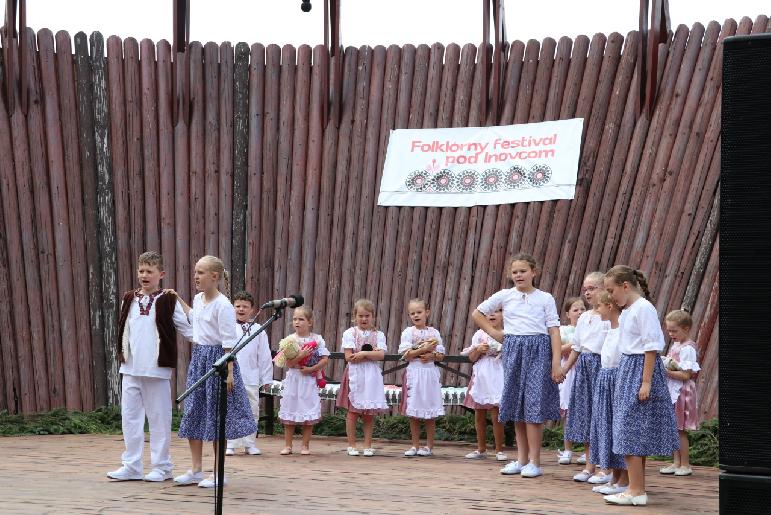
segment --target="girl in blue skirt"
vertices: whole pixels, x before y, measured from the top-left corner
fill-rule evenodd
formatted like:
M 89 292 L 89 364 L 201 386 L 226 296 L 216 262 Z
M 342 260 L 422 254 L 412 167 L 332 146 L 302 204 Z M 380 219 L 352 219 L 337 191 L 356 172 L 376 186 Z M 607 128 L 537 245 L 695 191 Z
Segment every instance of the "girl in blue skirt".
M 194 277 L 196 289 L 201 292 L 194 297 L 192 309 L 184 304 L 193 329 L 193 345 L 187 378 L 188 387 L 204 375 L 225 352 L 235 345 L 237 338 L 235 309 L 226 296 L 219 292 L 218 285 L 221 278 L 225 279 L 226 292 L 229 290 L 228 275 L 221 260 L 213 256 L 204 256 L 196 263 Z M 211 477 L 204 479 L 202 469 L 203 440 L 214 442 L 215 464 L 217 448 L 216 441 L 219 377 L 211 376 L 185 400 L 183 418 L 180 425 L 179 436 L 188 439 L 192 458 L 192 468 L 182 475 L 175 477 L 174 482 L 179 485 L 196 484 L 200 487 L 211 488 L 215 486 L 216 469 Z M 257 429 L 237 362 L 228 363 L 227 388 L 228 392 L 225 437 L 232 440 L 256 433 Z M 225 478 L 223 486 L 228 484 Z
M 658 356 L 664 347 L 664 337 L 655 307 L 648 301 L 649 293 L 646 279 L 642 272 L 621 264 L 607 271 L 604 283 L 614 302 L 623 309 L 620 319 L 620 348 L 622 355 L 619 365 L 614 393 L 613 412 L 613 452 L 624 456 L 629 475 L 629 486 L 626 492 L 606 496 L 605 500 L 611 504 L 632 505 L 647 505 L 644 474 L 646 457 L 650 455 L 668 455 L 679 449 L 679 441 L 675 421 L 675 413 L 664 375 L 662 363 Z
M 478 306 L 472 315 L 473 320 L 485 332 L 503 344 L 502 356 L 504 371 L 504 381 L 498 419 L 502 422 L 514 421 L 518 458 L 501 469 L 502 474 L 520 474 L 524 477 L 536 477 L 541 475 L 540 458 L 544 421 L 560 419 L 558 384 L 564 379 L 560 363 L 561 345 L 559 329 L 560 321 L 554 298 L 550 294 L 533 287 L 533 281 L 538 270 L 534 258 L 527 254 L 516 254 L 510 262 L 510 275 L 515 287 L 497 292 Z M 494 328 L 487 316 L 503 308 L 503 330 Z

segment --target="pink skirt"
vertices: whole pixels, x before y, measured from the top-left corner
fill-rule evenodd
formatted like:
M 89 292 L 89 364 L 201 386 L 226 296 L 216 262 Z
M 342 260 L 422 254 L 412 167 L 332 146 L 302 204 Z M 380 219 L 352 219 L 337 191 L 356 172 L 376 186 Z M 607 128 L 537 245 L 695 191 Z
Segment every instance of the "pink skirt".
M 480 409 L 484 409 L 484 410 L 496 408 L 500 406 L 493 404 L 479 404 L 475 401 L 470 393 L 472 386 L 474 382 L 474 376 L 473 374 L 467 386 L 467 392 L 463 404 L 464 407 L 475 410 Z
M 681 431 L 686 430 L 694 430 L 698 429 L 698 420 L 697 399 L 696 384 L 692 379 L 684 383 L 680 390 L 678 398 L 675 404 L 675 409 L 677 429 Z
M 360 410 L 352 406 L 349 399 L 349 376 L 347 364 L 343 374 L 343 375 L 340 387 L 337 394 L 335 404 L 336 407 L 345 409 L 349 412 L 361 415 L 376 415 L 386 413 L 390 410 L 386 409 L 370 409 Z

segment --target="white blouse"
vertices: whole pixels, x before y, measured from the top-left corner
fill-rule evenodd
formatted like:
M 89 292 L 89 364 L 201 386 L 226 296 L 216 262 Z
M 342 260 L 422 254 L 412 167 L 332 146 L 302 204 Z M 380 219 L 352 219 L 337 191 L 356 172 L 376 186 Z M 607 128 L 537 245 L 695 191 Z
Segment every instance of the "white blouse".
M 398 353 L 401 354 L 411 349 L 413 344 L 423 340 L 433 339 L 431 338 L 437 339 L 438 343 L 435 352 L 442 354 L 444 354 L 445 350 L 440 334 L 434 327 L 427 327 L 421 330 L 420 330 L 412 326 L 405 329 L 401 334 L 400 343 Z
M 193 329 L 193 340 L 195 344 L 212 346 L 221 345 L 226 349 L 232 348 L 238 340 L 239 336 L 236 330 L 236 317 L 234 308 L 225 295 L 220 293 L 217 297 L 204 305 L 204 293 L 199 293 L 194 298 L 192 307 L 189 316 Z
M 621 357 L 621 353 L 619 345 L 620 341 L 620 327 L 615 328 L 608 328 L 603 346 L 601 352 L 601 367 L 606 369 L 617 368 L 619 365 Z
M 610 328 L 610 323 L 602 320 L 601 316 L 592 310 L 580 314 L 572 341 L 572 349 L 577 352 L 592 353 L 600 354 L 606 337 L 607 332 Z
M 369 337 L 373 331 L 369 330 L 363 331 L 354 326 L 343 332 L 342 341 L 341 349 L 351 349 L 356 350 L 355 334 L 358 330 L 363 336 L 365 338 Z M 372 350 L 380 350 L 387 351 L 386 338 L 384 334 L 380 331 L 376 331 L 377 339 L 377 348 Z
M 239 352 L 236 356 L 244 384 L 260 386 L 271 383 L 273 379 L 273 363 L 267 335 L 264 331 L 259 334 L 242 349 Z M 257 323 L 243 323 L 236 322 L 236 331 L 238 338 L 237 342 L 240 342 L 242 338 L 247 339 L 261 326 Z
M 515 335 L 525 335 L 548 334 L 548 329 L 552 327 L 560 327 L 559 315 L 552 295 L 537 289 L 527 293 L 521 292 L 515 288 L 511 288 L 498 291 L 478 306 L 477 310 L 486 315 L 492 314 L 499 309 L 503 308 L 503 316 L 504 334 Z
M 656 309 L 649 301 L 641 297 L 623 310 L 619 320 L 621 332 L 620 339 L 620 348 L 622 355 L 643 354 L 649 351 L 655 351 L 659 354 L 664 348 L 665 342 L 663 333 Z

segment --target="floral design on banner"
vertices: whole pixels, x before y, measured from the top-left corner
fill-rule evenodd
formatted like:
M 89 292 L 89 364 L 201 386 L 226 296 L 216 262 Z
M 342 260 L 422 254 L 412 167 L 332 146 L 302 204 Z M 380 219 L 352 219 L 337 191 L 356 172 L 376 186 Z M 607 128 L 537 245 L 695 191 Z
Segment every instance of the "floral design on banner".
M 552 173 L 550 167 L 546 165 L 541 164 L 537 164 L 532 167 L 531 168 L 529 176 L 530 183 L 535 187 L 539 187 L 544 185 L 550 181 Z
M 433 176 L 431 180 L 432 186 L 434 191 L 441 192 L 448 192 L 454 189 L 455 178 L 451 171 L 446 169 L 440 171 Z
M 509 169 L 504 179 L 504 183 L 508 189 L 520 189 L 528 186 L 529 184 L 527 176 L 527 170 L 521 166 L 515 165 Z
M 501 188 L 502 182 L 501 174 L 501 170 L 497 169 L 489 169 L 485 170 L 481 184 L 481 189 L 486 192 L 497 191 Z
M 472 192 L 476 190 L 479 180 L 477 172 L 474 170 L 464 170 L 458 177 L 456 182 L 457 190 L 463 192 Z
M 406 180 L 406 185 L 409 190 L 417 192 L 424 192 L 429 185 L 430 178 L 429 180 L 428 173 L 424 170 L 416 170 L 411 173 Z

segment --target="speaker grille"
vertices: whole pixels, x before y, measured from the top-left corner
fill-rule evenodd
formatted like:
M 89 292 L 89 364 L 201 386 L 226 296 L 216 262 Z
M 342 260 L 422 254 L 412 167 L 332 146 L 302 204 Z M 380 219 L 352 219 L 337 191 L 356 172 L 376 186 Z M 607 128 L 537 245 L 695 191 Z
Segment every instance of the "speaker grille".
M 719 478 L 720 500 L 720 512 L 733 515 L 767 514 L 771 505 L 771 477 L 763 476 L 754 476 L 730 474 L 721 474 Z
M 740 472 L 771 473 L 771 445 L 767 444 L 771 425 L 771 343 L 767 326 L 771 316 L 771 35 L 729 38 L 725 40 L 722 103 L 720 269 L 720 389 L 719 396 L 720 462 L 723 469 Z

